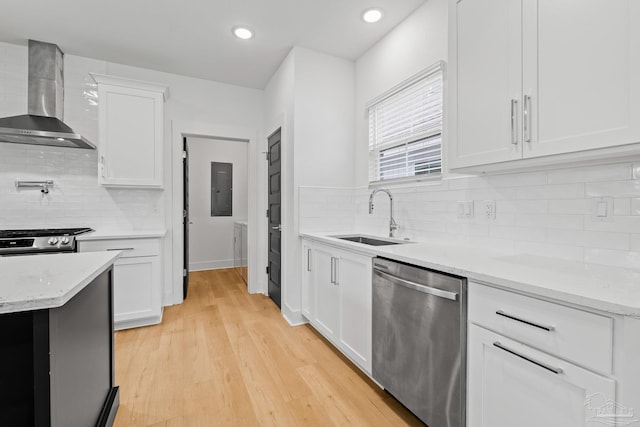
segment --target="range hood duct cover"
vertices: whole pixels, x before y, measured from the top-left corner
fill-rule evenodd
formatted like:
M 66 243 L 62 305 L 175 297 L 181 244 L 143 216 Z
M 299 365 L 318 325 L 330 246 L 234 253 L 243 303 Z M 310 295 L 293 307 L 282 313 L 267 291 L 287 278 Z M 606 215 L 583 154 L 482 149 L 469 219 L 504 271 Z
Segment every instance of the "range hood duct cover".
M 3 118 L 0 119 L 0 142 L 92 149 L 96 148 L 94 144 L 75 132 L 63 122 L 64 102 L 64 83 L 63 52 L 54 44 L 29 40 L 28 93 L 28 114 Z

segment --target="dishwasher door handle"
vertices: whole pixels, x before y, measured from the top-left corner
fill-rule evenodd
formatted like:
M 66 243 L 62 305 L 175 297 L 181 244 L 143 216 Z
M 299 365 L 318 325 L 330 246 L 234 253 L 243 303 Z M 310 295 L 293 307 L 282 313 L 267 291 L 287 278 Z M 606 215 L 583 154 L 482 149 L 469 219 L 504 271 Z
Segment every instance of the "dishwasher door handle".
M 390 274 L 374 269 L 374 273 L 394 283 L 408 288 L 414 290 L 427 294 L 455 301 L 458 299 L 458 293 L 453 292 L 440 289 L 420 284 L 400 278 Z

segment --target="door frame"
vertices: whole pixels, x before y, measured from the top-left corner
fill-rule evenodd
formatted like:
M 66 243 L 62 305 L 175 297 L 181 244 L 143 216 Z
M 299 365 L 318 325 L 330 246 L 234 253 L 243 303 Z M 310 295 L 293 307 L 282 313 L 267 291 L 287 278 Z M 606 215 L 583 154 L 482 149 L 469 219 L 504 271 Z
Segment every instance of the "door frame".
M 169 279 L 164 288 L 164 305 L 180 304 L 183 300 L 182 275 L 184 236 L 182 225 L 183 207 L 183 166 L 182 162 L 183 138 L 200 137 L 248 142 L 248 197 L 248 260 L 249 274 L 248 293 L 266 293 L 266 275 L 262 274 L 266 263 L 265 257 L 266 237 L 259 237 L 266 234 L 264 222 L 260 220 L 259 212 L 266 212 L 266 187 L 258 180 L 266 166 L 261 160 L 264 156 L 259 153 L 257 132 L 254 128 L 177 120 L 172 120 L 171 125 L 171 154 L 169 171 L 171 171 L 172 195 L 165 197 L 167 237 L 165 245 L 169 260 L 165 264 L 165 276 Z

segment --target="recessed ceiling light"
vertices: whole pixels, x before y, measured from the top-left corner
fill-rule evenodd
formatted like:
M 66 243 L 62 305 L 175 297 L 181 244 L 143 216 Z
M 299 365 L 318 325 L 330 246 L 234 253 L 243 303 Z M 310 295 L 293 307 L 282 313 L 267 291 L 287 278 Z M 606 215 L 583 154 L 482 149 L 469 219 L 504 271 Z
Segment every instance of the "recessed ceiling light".
M 381 20 L 381 19 L 383 15 L 382 10 L 375 8 L 372 8 L 365 10 L 362 15 L 362 18 L 365 22 L 370 23 L 375 23 Z
M 235 36 L 240 39 L 247 40 L 253 38 L 254 34 L 253 31 L 248 28 L 240 26 L 235 26 L 232 31 Z

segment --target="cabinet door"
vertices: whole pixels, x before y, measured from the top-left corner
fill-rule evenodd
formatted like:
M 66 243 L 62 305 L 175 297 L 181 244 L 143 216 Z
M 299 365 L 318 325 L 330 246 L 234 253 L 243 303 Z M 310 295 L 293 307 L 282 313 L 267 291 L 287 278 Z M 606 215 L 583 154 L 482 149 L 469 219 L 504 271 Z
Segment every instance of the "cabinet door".
M 531 127 L 530 138 L 525 131 L 524 157 L 535 157 L 640 142 L 640 26 L 640 4 L 635 0 L 587 0 L 576 2 L 549 0 L 524 0 L 524 95 L 531 98 L 529 111 Z
M 303 239 L 302 241 L 301 266 L 302 277 L 301 284 L 301 299 L 302 313 L 304 317 L 311 321 L 313 313 L 313 300 L 314 280 L 313 259 L 314 255 L 311 242 Z
M 335 342 L 337 338 L 339 307 L 338 308 L 339 292 L 337 276 L 337 259 L 334 254 L 334 250 L 330 247 L 326 247 L 321 245 L 314 246 L 314 256 L 313 273 L 315 292 L 315 309 L 313 315 L 313 324 L 319 331 L 329 339 Z
M 160 320 L 161 310 L 159 276 L 160 267 L 158 256 L 122 258 L 115 263 L 114 270 L 114 316 L 115 330 L 133 326 L 139 326 L 143 324 L 156 323 Z M 149 322 L 149 318 L 156 321 Z
M 340 347 L 350 358 L 361 366 L 366 372 L 371 373 L 372 331 L 372 282 L 371 257 L 344 252 L 340 252 L 340 257 L 338 263 L 338 287 L 340 291 L 339 312 L 340 323 L 339 330 Z
M 542 427 L 576 427 L 601 425 L 602 420 L 590 419 L 596 412 L 615 401 L 615 381 L 599 375 L 523 345 L 475 325 L 469 326 L 468 371 L 468 427 Z M 540 365 L 553 369 L 560 368 L 562 372 L 554 373 Z
M 448 165 L 453 168 L 485 164 L 517 159 L 522 157 L 519 114 L 522 85 L 521 42 L 522 38 L 521 25 L 522 4 L 520 0 L 451 0 L 451 49 L 450 60 L 452 65 L 451 104 L 449 111 L 451 117 L 448 140 Z

